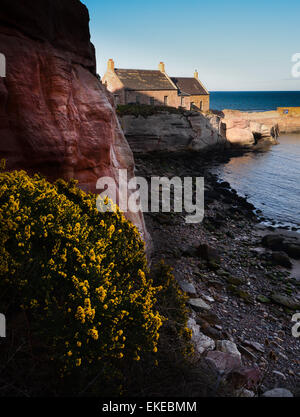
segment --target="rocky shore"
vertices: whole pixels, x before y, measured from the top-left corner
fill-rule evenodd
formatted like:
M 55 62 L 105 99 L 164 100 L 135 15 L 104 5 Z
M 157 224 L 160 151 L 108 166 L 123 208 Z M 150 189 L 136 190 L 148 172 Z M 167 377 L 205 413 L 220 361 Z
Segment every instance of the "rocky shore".
M 262 119 L 249 118 L 247 113 L 226 111 L 222 112 L 212 111 L 205 113 L 197 111 L 187 111 L 171 108 L 160 109 L 156 110 L 150 106 L 126 105 L 128 106 L 118 106 L 119 119 L 126 138 L 133 152 L 137 154 L 142 154 L 154 152 L 167 152 L 171 153 L 189 151 L 202 152 L 209 152 L 213 150 L 217 152 L 233 147 L 252 148 L 267 144 L 276 144 L 279 133 L 279 125 L 271 120 L 266 123 Z
M 254 212 L 254 206 L 238 196 L 228 183 L 221 182 L 211 171 L 212 166 L 224 160 L 225 156 L 213 156 L 204 160 L 199 155 L 186 154 L 169 156 L 157 155 L 136 156 L 137 175 L 149 178 L 154 175 L 171 177 L 205 176 L 205 218 L 201 224 L 185 224 L 185 213 L 157 213 L 145 214 L 146 225 L 152 237 L 154 246 L 153 265 L 162 258 L 173 267 L 175 276 L 180 286 L 189 296 L 190 315 L 189 326 L 193 332 L 193 341 L 202 367 L 212 374 L 217 386 L 222 382 L 230 386 L 231 396 L 299 396 L 300 390 L 299 339 L 292 336 L 292 317 L 300 308 L 300 277 L 297 271 L 300 244 L 299 235 L 279 236 L 279 232 L 262 226 Z
M 225 123 L 230 121 L 239 119 L 248 122 L 249 125 L 259 124 L 264 126 L 264 130 L 272 129 L 273 127 L 277 125 L 281 133 L 300 133 L 300 114 L 282 114 L 277 111 L 251 112 L 245 112 L 237 110 L 232 110 L 226 109 L 221 112 L 222 114 L 223 120 Z

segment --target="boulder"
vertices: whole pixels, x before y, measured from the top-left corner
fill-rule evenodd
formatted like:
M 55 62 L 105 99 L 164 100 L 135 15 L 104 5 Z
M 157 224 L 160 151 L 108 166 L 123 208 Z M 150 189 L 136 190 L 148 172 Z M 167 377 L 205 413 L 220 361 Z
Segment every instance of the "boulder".
M 232 145 L 236 145 L 244 147 L 254 146 L 255 142 L 254 136 L 250 130 L 251 129 L 244 129 L 236 127 L 235 127 L 228 129 L 227 127 L 227 131 L 226 135 L 227 139 Z
M 260 123 L 256 121 L 250 121 L 250 129 L 254 136 L 257 140 L 265 138 L 269 138 L 271 135 L 270 127 L 267 126 L 267 125 Z
M 294 298 L 281 294 L 275 293 L 271 295 L 271 299 L 276 303 L 280 305 L 288 308 L 294 310 L 300 310 L 300 302 L 293 299 Z
M 197 311 L 210 310 L 211 308 L 205 301 L 200 298 L 190 298 L 188 302 L 192 307 L 193 309 Z
M 199 312 L 199 317 L 200 316 L 202 320 L 204 320 L 210 324 L 211 325 L 216 326 L 214 325 L 218 325 L 222 322 L 221 321 L 215 313 L 211 311 L 204 311 L 200 313 Z
M 216 349 L 219 351 L 232 354 L 232 355 L 236 355 L 241 361 L 241 354 L 238 349 L 235 343 L 231 341 L 227 340 L 218 340 L 216 343 Z
M 286 268 L 292 268 L 292 264 L 288 256 L 288 255 L 283 252 L 273 252 L 271 258 L 272 256 L 272 260 L 276 266 L 277 265 L 282 266 Z
M 221 335 L 221 331 L 216 329 L 217 328 L 212 327 L 207 323 L 205 323 L 201 322 L 201 329 L 204 334 L 209 337 L 213 339 L 214 340 L 220 339 Z
M 243 345 L 250 347 L 262 353 L 266 352 L 265 351 L 264 345 L 261 344 L 261 343 L 245 340 L 241 343 L 243 343 Z
M 248 368 L 246 367 L 242 367 L 240 368 L 232 371 L 229 376 L 228 381 L 230 381 L 234 388 L 237 389 L 244 388 L 249 389 L 251 390 L 256 388 L 260 382 L 263 376 L 263 375 L 259 368 L 257 367 Z
M 256 298 L 260 303 L 267 304 L 271 302 L 271 300 L 267 297 L 263 295 L 258 295 Z
M 212 351 L 208 352 L 206 356 L 206 360 L 207 360 L 213 364 L 219 372 L 226 373 L 228 373 L 235 369 L 237 369 L 241 367 L 241 360 L 239 356 L 235 354 L 228 353 L 219 351 L 215 350 L 217 351 Z
M 218 263 L 220 263 L 221 258 L 220 257 L 218 250 L 206 244 L 200 244 L 198 248 L 198 253 L 202 259 L 204 259 L 208 261 L 212 261 Z
M 190 318 L 187 324 L 188 328 L 192 330 L 192 341 L 194 344 L 197 351 L 201 354 L 207 351 L 212 350 L 215 348 L 215 342 L 209 337 L 200 332 L 200 327 L 193 318 Z
M 275 250 L 280 251 L 284 249 L 283 240 L 284 242 L 284 237 L 280 235 L 275 234 L 271 234 L 269 235 L 265 235 L 262 239 L 262 245 L 272 250 Z
M 294 259 L 300 259 L 300 248 L 299 237 L 295 234 L 296 235 L 289 234 L 285 235 L 277 234 L 270 234 L 263 237 L 262 242 L 263 246 L 270 249 L 274 251 L 285 252 L 289 256 Z
M 186 281 L 179 281 L 178 283 L 183 292 L 188 293 L 186 294 L 196 295 L 196 293 L 197 293 L 194 285 L 193 284 Z
M 252 391 L 245 389 L 241 389 L 236 392 L 236 396 L 238 397 L 245 398 L 251 398 L 255 397 L 255 393 Z
M 262 393 L 262 397 L 281 397 L 279 398 L 288 397 L 293 397 L 293 395 L 289 390 L 282 388 L 274 388 L 274 389 L 267 391 L 263 394 Z
M 291 243 L 286 243 L 284 249 L 285 251 L 291 258 L 296 259 L 300 259 L 300 245 Z

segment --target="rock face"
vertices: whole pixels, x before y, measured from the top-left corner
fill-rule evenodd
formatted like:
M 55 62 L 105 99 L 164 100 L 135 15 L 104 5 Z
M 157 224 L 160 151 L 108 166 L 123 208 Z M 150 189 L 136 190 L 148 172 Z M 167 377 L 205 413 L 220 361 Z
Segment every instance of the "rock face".
M 131 115 L 125 115 L 120 118 L 122 128 L 129 143 L 134 153 L 140 154 L 149 152 L 160 151 L 170 152 L 193 151 L 205 152 L 214 149 L 223 149 L 232 146 L 247 147 L 251 148 L 258 143 L 266 143 L 277 144 L 276 138 L 277 130 L 276 124 L 265 124 L 250 118 L 248 113 L 227 110 L 217 114 L 209 114 L 205 115 L 198 112 L 186 112 L 182 114 L 163 112 L 146 117 Z
M 240 118 L 245 119 L 252 123 L 257 123 L 266 127 L 270 132 L 274 126 L 278 125 L 279 129 L 281 133 L 300 133 L 300 114 L 295 114 L 283 115 L 276 111 L 254 112 L 243 112 L 236 110 L 223 110 L 223 112 L 225 119 Z
M 223 127 L 220 117 L 215 115 L 204 116 L 203 114 L 196 112 L 187 112 L 184 114 L 172 114 L 167 112 L 163 112 L 146 117 L 126 115 L 121 118 L 121 124 L 127 139 L 132 149 L 136 153 L 144 153 L 156 151 L 178 152 L 187 150 L 198 151 L 207 151 L 216 148 L 224 148 L 228 143 L 223 135 Z
M 90 41 L 89 24 L 89 15 L 85 6 L 78 0 L 1 0 L 0 19 L 0 52 L 6 56 L 6 78 L 0 78 L 0 157 L 6 159 L 6 169 L 25 169 L 29 172 L 40 172 L 52 180 L 60 177 L 65 179 L 76 178 L 79 182 L 79 186 L 86 191 L 95 192 L 97 179 L 104 176 L 113 177 L 118 184 L 118 169 L 127 169 L 129 180 L 134 174 L 134 160 L 130 149 L 120 127 L 115 111 L 112 98 L 97 78 L 94 48 Z M 146 237 L 142 213 L 129 213 L 128 217 L 135 223 Z
M 251 119 L 251 114 L 237 111 L 224 110 L 224 119 L 221 119 L 226 126 L 226 137 L 229 142 L 233 145 L 246 147 L 250 147 L 261 141 L 267 141 L 271 143 L 277 143 L 275 136 L 276 130 L 276 124 L 267 125 L 261 122 L 256 121 Z

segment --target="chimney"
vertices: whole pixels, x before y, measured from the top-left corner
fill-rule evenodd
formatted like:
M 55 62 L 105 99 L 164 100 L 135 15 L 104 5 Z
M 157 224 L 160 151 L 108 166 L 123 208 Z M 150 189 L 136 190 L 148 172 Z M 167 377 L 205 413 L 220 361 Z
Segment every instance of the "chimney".
M 107 66 L 107 70 L 110 71 L 114 72 L 114 63 L 113 59 L 109 59 Z
M 159 71 L 163 72 L 164 74 L 165 72 L 165 64 L 162 62 L 160 62 L 159 65 Z
M 197 68 L 194 73 L 194 78 L 199 79 Z

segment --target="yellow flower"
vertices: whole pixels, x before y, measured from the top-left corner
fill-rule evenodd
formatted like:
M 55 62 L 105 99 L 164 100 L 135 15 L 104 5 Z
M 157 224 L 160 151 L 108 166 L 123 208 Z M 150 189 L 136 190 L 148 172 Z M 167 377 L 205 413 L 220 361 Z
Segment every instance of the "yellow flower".
M 31 308 L 34 308 L 38 306 L 38 301 L 34 299 L 32 300 L 31 300 L 30 304 Z
M 76 315 L 75 316 L 76 319 L 80 321 L 81 321 L 82 324 L 86 323 L 85 322 L 85 313 L 84 309 L 80 306 L 78 306 Z
M 88 332 L 88 335 L 92 337 L 94 340 L 98 340 L 99 334 L 98 336 L 98 332 L 94 327 L 92 330 L 91 328 Z
M 76 362 L 76 367 L 80 367 L 82 362 L 81 359 L 82 358 L 80 358 L 76 359 L 76 360 L 75 364 Z

